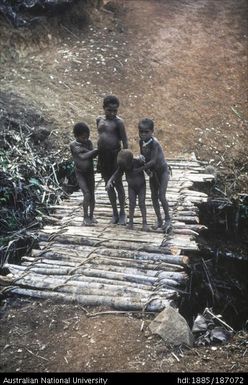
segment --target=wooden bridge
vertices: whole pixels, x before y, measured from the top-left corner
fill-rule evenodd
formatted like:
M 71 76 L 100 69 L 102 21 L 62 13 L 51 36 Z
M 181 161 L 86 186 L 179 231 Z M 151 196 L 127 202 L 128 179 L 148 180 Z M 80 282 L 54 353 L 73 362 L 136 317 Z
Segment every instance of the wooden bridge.
M 185 269 L 191 255 L 198 251 L 197 237 L 203 226 L 199 224 L 198 209 L 197 205 L 207 200 L 208 196 L 204 193 L 194 190 L 194 184 L 211 182 L 215 176 L 205 173 L 205 165 L 197 160 L 178 159 L 169 161 L 172 171 L 172 176 L 169 182 L 167 194 L 172 222 L 172 230 L 169 234 L 165 234 L 160 230 L 145 232 L 141 231 L 141 217 L 138 206 L 136 209 L 134 230 L 130 230 L 123 226 L 109 224 L 112 212 L 103 181 L 97 173 L 96 178 L 96 204 L 95 215 L 98 221 L 97 225 L 90 227 L 82 226 L 83 213 L 81 192 L 75 192 L 59 206 L 54 206 L 55 212 L 52 216 L 57 218 L 57 223 L 52 226 L 45 226 L 38 234 L 40 249 L 33 250 L 31 256 L 23 256 L 21 265 L 6 264 L 5 267 L 9 269 L 10 273 L 6 278 L 8 282 L 8 290 L 13 294 L 73 302 L 95 306 L 101 305 L 121 310 L 128 310 L 159 311 L 170 304 L 177 307 L 177 302 L 188 278 Z M 147 195 L 147 212 L 148 224 L 152 225 L 155 221 L 155 216 L 148 188 Z

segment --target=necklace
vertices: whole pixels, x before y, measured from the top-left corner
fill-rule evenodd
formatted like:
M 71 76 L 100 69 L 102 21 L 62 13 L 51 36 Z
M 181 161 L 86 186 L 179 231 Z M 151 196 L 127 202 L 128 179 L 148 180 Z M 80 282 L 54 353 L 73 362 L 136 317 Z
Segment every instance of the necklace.
M 150 144 L 153 140 L 153 138 L 151 138 L 146 142 L 143 141 L 142 147 L 145 147 Z

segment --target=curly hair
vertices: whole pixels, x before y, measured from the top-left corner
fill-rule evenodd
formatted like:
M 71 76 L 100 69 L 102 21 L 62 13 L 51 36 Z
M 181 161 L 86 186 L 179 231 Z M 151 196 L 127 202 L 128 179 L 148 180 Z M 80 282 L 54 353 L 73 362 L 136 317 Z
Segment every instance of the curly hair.
M 120 104 L 120 103 L 118 98 L 116 96 L 112 95 L 107 95 L 109 96 L 104 97 L 103 103 L 103 107 L 104 107 L 108 106 L 112 104 L 117 105 L 118 108 Z
M 138 126 L 139 128 L 144 127 L 149 129 L 153 131 L 154 129 L 154 123 L 152 119 L 146 118 L 144 118 L 140 120 Z
M 81 122 L 76 124 L 75 124 L 73 128 L 73 130 L 74 136 L 78 136 L 82 134 L 87 133 L 89 136 L 90 134 L 90 130 L 86 123 Z

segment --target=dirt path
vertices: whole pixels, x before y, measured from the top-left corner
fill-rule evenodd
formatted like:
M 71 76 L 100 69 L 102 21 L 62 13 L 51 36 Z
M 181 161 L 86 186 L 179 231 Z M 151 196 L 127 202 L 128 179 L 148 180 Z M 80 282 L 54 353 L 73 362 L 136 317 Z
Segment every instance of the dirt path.
M 60 141 L 62 132 L 64 144 L 70 142 L 72 123 L 83 119 L 91 125 L 94 139 L 96 139 L 95 118 L 101 111 L 102 97 L 110 93 L 117 94 L 121 101 L 120 115 L 124 117 L 132 148 L 137 152 L 137 120 L 148 115 L 154 118 L 156 125 L 156 136 L 163 142 L 167 155 L 195 152 L 202 157 L 217 159 L 227 153 L 234 157 L 248 147 L 245 123 L 247 116 L 247 39 L 246 18 L 247 4 L 245 0 L 192 0 L 144 1 L 121 1 L 124 8 L 115 21 L 104 24 L 101 13 L 100 22 L 83 31 L 60 29 L 60 33 L 42 28 L 37 30 L 30 45 L 16 30 L 9 36 L 1 29 L 3 43 L 0 88 L 16 92 L 39 105 L 47 116 L 54 120 L 58 128 L 54 133 Z M 156 339 L 148 339 L 141 330 L 141 319 L 130 315 L 87 318 L 84 311 L 78 306 L 59 305 L 48 302 L 19 300 L 7 302 L 2 314 L 0 346 L 2 350 L 0 371 L 200 371 L 247 371 L 246 349 L 243 335 L 239 335 L 227 346 L 219 347 L 215 350 L 204 348 L 185 352 L 176 351 L 179 361 Z M 9 47 L 15 47 L 11 60 Z
M 83 119 L 91 125 L 94 139 L 96 137 L 95 118 L 101 111 L 103 96 L 110 93 L 118 95 L 121 101 L 120 115 L 124 116 L 131 145 L 137 151 L 137 121 L 146 115 L 154 118 L 157 129 L 155 134 L 163 143 L 168 154 L 197 151 L 197 155 L 211 157 L 232 147 L 232 151 L 239 151 L 241 142 L 248 140 L 245 134 L 244 119 L 247 115 L 247 31 L 246 18 L 247 4 L 245 0 L 218 2 L 214 0 L 160 1 L 138 0 L 134 1 L 120 1 L 122 8 L 114 22 L 104 19 L 102 23 L 90 26 L 88 30 L 70 32 L 62 26 L 59 32 L 44 33 L 44 28 L 34 34 L 36 45 L 25 43 L 15 31 L 12 37 L 11 45 L 16 45 L 19 57 L 18 62 L 7 62 L 2 68 L 1 87 L 17 91 L 31 100 L 37 102 L 49 116 L 56 120 L 58 125 L 71 134 L 71 127 L 74 122 Z

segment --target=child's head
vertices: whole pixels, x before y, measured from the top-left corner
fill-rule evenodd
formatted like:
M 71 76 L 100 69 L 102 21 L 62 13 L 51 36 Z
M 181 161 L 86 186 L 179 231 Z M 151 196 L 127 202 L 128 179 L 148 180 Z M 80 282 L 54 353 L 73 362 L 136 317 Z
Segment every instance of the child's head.
M 122 149 L 124 150 L 120 150 L 117 156 L 117 164 L 120 169 L 124 171 L 129 170 L 131 170 L 133 166 L 133 154 L 131 150 L 127 149 Z
M 84 123 L 80 122 L 80 123 L 75 124 L 73 128 L 73 132 L 75 137 L 79 142 L 83 142 L 89 139 L 90 133 L 89 127 Z
M 153 135 L 154 131 L 154 121 L 148 118 L 143 118 L 145 119 L 140 120 L 138 126 L 139 131 L 139 135 L 140 139 L 144 141 L 148 141 Z
M 118 98 L 117 97 L 112 95 L 109 95 L 105 97 L 103 101 L 103 108 L 107 119 L 112 119 L 116 117 L 120 103 Z

